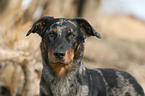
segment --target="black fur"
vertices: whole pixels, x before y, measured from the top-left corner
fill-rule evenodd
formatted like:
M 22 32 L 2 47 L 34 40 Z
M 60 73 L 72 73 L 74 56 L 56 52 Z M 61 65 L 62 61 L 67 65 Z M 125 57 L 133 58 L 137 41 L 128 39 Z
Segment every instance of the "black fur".
M 120 71 L 113 69 L 87 69 L 84 65 L 82 61 L 82 59 L 84 51 L 84 41 L 86 37 L 92 36 L 96 36 L 97 38 L 101 38 L 100 34 L 94 30 L 92 26 L 85 19 L 79 18 L 72 19 L 60 18 L 55 18 L 47 16 L 48 17 L 43 17 L 34 23 L 32 27 L 27 34 L 27 36 L 31 33 L 37 33 L 42 37 L 42 41 L 40 46 L 42 55 L 43 65 L 40 86 L 40 96 L 143 96 L 144 94 L 143 90 L 139 84 L 137 83 L 136 79 L 126 72 Z

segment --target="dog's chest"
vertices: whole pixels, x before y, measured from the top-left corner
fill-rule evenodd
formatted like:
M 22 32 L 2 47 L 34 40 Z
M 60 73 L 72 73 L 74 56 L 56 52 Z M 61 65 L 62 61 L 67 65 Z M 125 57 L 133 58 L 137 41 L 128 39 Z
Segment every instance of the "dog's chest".
M 54 96 L 69 96 L 67 95 L 72 96 L 76 95 L 76 90 L 78 90 L 79 86 L 78 85 L 75 81 L 75 79 L 71 80 L 72 79 L 62 79 L 64 80 L 53 81 L 55 82 L 51 83 L 50 87 L 51 85 L 52 94 L 53 92 Z M 71 94 L 73 95 L 70 95 Z
M 68 78 L 63 80 L 53 82 L 52 84 L 51 82 L 51 89 L 54 96 L 88 96 L 88 90 L 89 90 L 87 85 L 82 85 L 75 79 L 77 78 L 69 79 Z

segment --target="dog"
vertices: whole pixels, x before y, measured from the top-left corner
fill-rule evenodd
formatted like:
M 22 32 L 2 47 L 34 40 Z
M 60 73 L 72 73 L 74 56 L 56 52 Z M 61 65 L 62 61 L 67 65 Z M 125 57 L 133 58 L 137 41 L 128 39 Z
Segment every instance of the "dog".
M 73 19 L 61 18 L 56 18 L 48 16 L 41 18 L 33 24 L 32 28 L 28 31 L 27 36 L 31 33 L 35 33 L 39 34 L 42 39 L 40 46 L 41 50 L 42 59 L 43 63 L 43 67 L 41 75 L 40 88 L 40 96 L 144 96 L 144 93 L 142 88 L 135 78 L 128 73 L 126 72 L 113 69 L 103 69 L 99 68 L 95 69 L 87 69 L 84 65 L 82 61 L 84 50 L 84 44 L 85 38 L 89 37 L 90 36 L 96 36 L 97 38 L 101 38 L 100 34 L 94 30 L 94 28 L 90 25 L 88 21 L 82 18 L 78 17 Z

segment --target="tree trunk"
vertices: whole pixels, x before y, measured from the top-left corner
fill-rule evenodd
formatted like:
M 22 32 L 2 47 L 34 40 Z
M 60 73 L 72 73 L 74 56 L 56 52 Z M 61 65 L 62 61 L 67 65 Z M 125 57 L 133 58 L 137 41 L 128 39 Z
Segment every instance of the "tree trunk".
M 35 79 L 36 79 L 35 77 L 34 68 L 34 64 L 36 63 L 35 59 L 32 58 L 29 53 L 26 53 L 22 51 L 8 50 L 6 50 L 0 49 L 0 61 L 2 62 L 6 61 L 4 62 L 9 61 L 14 62 L 20 65 L 24 73 L 24 83 L 22 92 L 22 96 L 34 96 L 35 92 L 35 90 L 34 90 L 36 86 L 34 83 Z

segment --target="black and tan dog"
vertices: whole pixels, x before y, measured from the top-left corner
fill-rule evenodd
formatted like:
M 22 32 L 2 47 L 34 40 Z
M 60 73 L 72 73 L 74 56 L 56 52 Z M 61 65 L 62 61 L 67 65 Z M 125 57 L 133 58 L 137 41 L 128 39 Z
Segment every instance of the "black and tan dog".
M 84 19 L 80 18 L 71 19 L 61 18 L 55 18 L 51 17 L 47 16 L 49 17 L 43 17 L 34 23 L 32 27 L 27 34 L 27 36 L 31 33 L 37 33 L 41 36 L 42 40 L 41 45 L 40 44 L 41 49 L 43 64 L 43 68 L 41 77 L 40 88 L 40 96 L 144 96 L 144 94 L 143 90 L 139 84 L 137 83 L 136 79 L 129 74 L 125 72 L 116 70 L 114 69 L 86 69 L 82 61 L 84 50 L 84 42 L 85 38 L 91 36 L 95 36 L 100 39 L 100 34 L 94 30 L 90 24 Z

